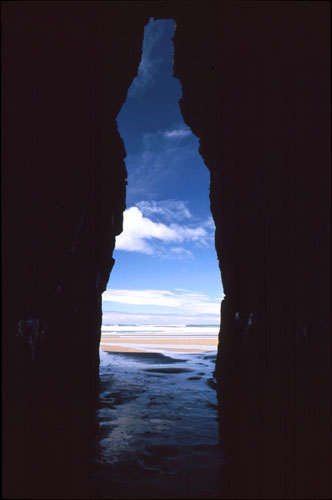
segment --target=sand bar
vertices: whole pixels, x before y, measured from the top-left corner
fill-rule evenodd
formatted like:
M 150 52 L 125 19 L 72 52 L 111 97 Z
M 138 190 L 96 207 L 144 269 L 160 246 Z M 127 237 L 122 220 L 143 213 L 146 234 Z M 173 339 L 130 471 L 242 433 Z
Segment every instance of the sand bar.
M 166 344 L 189 345 L 216 346 L 218 343 L 218 338 L 176 338 L 172 337 L 166 338 L 146 337 L 142 338 L 122 337 L 120 336 L 109 338 L 111 337 L 106 337 L 105 339 L 102 335 L 101 342 L 106 343 L 119 343 L 150 344 Z
M 151 349 L 138 349 L 124 346 L 112 345 L 106 346 L 101 344 L 100 348 L 104 351 L 109 352 L 144 352 L 148 353 L 149 352 L 153 352 L 153 350 Z M 171 348 L 163 347 L 163 351 L 169 351 L 181 353 L 196 353 L 207 352 L 211 351 L 211 347 L 203 349 L 192 348 L 191 349 L 189 345 L 187 348 Z
M 110 352 L 154 352 L 153 346 L 155 346 L 156 350 L 162 349 L 164 351 L 169 351 L 183 353 L 197 353 L 210 351 L 217 348 L 218 342 L 218 338 L 180 338 L 170 337 L 166 338 L 150 337 L 136 337 L 108 336 L 106 337 L 102 336 L 101 341 L 100 348 L 105 351 Z M 128 344 L 133 344 L 133 346 L 129 346 Z

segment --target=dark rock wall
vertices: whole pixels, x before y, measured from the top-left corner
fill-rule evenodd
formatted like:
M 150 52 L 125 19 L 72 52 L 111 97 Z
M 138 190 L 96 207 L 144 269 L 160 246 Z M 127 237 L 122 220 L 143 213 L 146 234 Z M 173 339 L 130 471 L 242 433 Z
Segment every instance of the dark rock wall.
M 92 409 L 97 393 L 98 355 L 101 315 L 100 299 L 114 262 L 112 258 L 115 235 L 121 231 L 125 197 L 125 149 L 114 122 L 139 65 L 144 26 L 152 16 L 176 19 L 174 70 L 184 89 L 181 104 L 184 119 L 200 139 L 200 151 L 211 174 L 211 207 L 216 226 L 216 245 L 226 297 L 222 304 L 221 338 L 217 369 L 222 406 L 221 434 L 226 452 L 225 484 L 228 497 L 329 497 L 330 402 L 329 201 L 329 6 L 319 2 L 202 2 L 2 2 L 3 206 L 3 259 L 4 493 L 6 497 L 87 498 L 93 496 L 89 481 L 90 438 L 93 432 Z
M 221 436 L 224 442 L 227 465 L 225 469 L 226 496 L 237 498 L 328 498 L 331 494 L 331 419 L 330 262 L 330 89 L 329 66 L 329 4 L 316 2 L 224 2 L 193 12 L 191 18 L 184 15 L 179 19 L 175 39 L 175 74 L 182 83 L 183 97 L 180 103 L 185 121 L 200 139 L 200 152 L 211 173 L 211 209 L 216 225 L 216 245 L 226 298 L 222 301 L 220 342 L 217 367 L 221 409 Z
M 89 437 L 92 431 L 91 410 L 96 397 L 101 313 L 101 294 L 105 289 L 113 263 L 112 254 L 116 235 L 122 230 L 122 213 L 125 208 L 125 149 L 115 121 L 139 65 L 144 26 L 149 18 L 138 12 L 132 18 L 121 2 L 6 2 L 2 4 L 3 180 L 3 253 L 4 409 L 4 494 L 16 498 L 25 497 L 82 498 L 89 495 Z

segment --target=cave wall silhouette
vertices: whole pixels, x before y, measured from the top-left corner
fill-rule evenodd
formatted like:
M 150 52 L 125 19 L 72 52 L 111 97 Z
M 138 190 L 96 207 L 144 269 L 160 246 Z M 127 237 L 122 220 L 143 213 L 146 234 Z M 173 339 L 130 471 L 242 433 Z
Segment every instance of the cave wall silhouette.
M 225 296 L 221 309 L 221 332 L 217 366 L 221 411 L 221 432 L 230 469 L 227 479 L 228 496 L 260 498 L 301 498 L 328 497 L 330 493 L 331 441 L 330 371 L 331 367 L 330 308 L 330 152 L 329 6 L 325 4 L 290 2 L 278 3 L 226 2 L 218 4 L 213 15 L 198 13 L 196 19 L 184 17 L 179 21 L 175 41 L 175 74 L 182 83 L 183 97 L 180 103 L 184 119 L 200 139 L 200 152 L 211 173 L 211 209 L 216 225 L 216 248 L 219 259 Z
M 2 2 L 2 42 L 3 166 L 2 173 L 3 225 L 3 459 L 4 496 L 11 498 L 91 498 L 91 438 L 94 432 L 93 410 L 98 392 L 98 352 L 101 318 L 101 296 L 112 270 L 115 236 L 121 232 L 125 197 L 125 150 L 115 122 L 140 61 L 144 27 L 151 16 L 176 20 L 174 74 L 182 84 L 181 110 L 185 121 L 200 140 L 200 152 L 211 173 L 211 210 L 216 226 L 216 246 L 226 296 L 222 303 L 220 345 L 216 370 L 220 403 L 220 430 L 225 452 L 224 482 L 226 498 L 328 498 L 330 494 L 331 439 L 330 314 L 330 119 L 329 4 L 321 2 Z
M 144 27 L 148 20 L 146 13 L 129 16 L 127 8 L 118 4 L 99 2 L 10 2 L 2 5 L 3 41 L 3 162 L 4 244 L 3 253 L 5 373 L 4 405 L 6 409 L 4 421 L 4 474 L 8 490 L 13 497 L 89 498 L 90 438 L 93 432 L 92 408 L 97 395 L 99 344 L 101 317 L 101 294 L 105 289 L 113 263 L 112 255 L 116 235 L 122 230 L 122 213 L 125 208 L 125 149 L 115 121 L 139 65 Z

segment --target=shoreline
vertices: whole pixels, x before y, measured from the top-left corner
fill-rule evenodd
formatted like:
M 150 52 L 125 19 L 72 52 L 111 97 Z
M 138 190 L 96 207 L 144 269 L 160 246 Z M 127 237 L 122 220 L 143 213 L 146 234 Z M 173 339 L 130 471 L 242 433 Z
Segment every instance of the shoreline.
M 168 337 L 164 338 L 148 337 L 143 338 L 125 337 L 120 336 L 112 338 L 105 338 L 101 337 L 101 342 L 106 343 L 120 343 L 149 344 L 168 344 L 191 345 L 213 346 L 217 346 L 218 339 L 210 338 L 180 338 Z
M 115 336 L 112 338 L 104 338 L 101 336 L 100 349 L 107 352 L 157 352 L 161 350 L 166 351 L 184 353 L 202 353 L 217 349 L 218 345 L 218 338 L 213 339 L 209 338 L 176 338 L 172 337 L 164 338 L 148 337 L 143 339 L 139 338 Z M 131 346 L 127 344 L 133 344 Z
M 159 349 L 154 351 L 152 348 L 147 349 L 138 349 L 133 347 L 121 346 L 108 346 L 100 345 L 100 349 L 106 352 L 125 352 L 148 353 L 159 352 Z M 185 348 L 171 348 L 163 347 L 162 350 L 167 351 L 181 353 L 199 353 L 210 352 L 214 349 L 210 348 L 209 349 Z

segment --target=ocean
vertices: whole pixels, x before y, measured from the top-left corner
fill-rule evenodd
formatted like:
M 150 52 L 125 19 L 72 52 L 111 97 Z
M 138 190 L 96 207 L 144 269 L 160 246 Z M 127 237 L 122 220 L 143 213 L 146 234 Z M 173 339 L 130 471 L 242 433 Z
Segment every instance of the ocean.
M 104 351 L 101 344 L 100 357 L 100 392 L 96 419 L 98 431 L 94 441 L 94 468 L 92 488 L 94 498 L 220 498 L 222 486 L 220 477 L 223 463 L 222 449 L 219 440 L 219 422 L 215 379 L 213 375 L 216 356 L 216 346 L 202 345 L 202 341 L 216 341 L 218 326 L 183 325 L 163 326 L 112 326 L 103 327 L 102 342 L 108 343 L 105 337 L 114 336 L 117 341 L 111 346 L 121 351 Z M 183 349 L 183 341 L 194 342 Z M 130 349 L 136 347 L 137 351 L 124 351 Z M 151 338 L 158 342 L 152 344 Z

